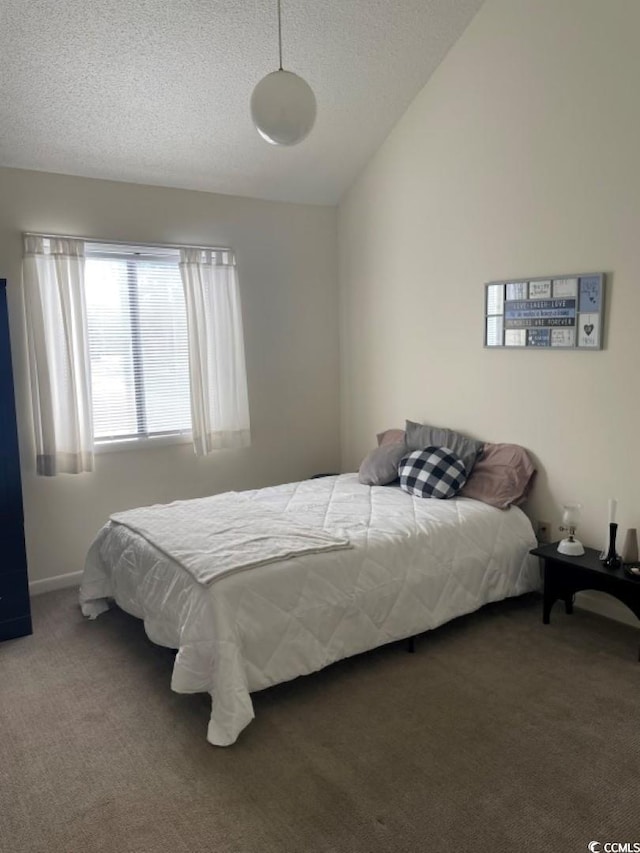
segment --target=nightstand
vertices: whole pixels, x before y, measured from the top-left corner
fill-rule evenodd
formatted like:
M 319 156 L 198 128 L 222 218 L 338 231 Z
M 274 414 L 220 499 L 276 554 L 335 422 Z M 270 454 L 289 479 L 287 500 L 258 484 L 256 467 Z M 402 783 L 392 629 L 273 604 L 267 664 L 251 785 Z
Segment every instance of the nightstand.
M 573 610 L 573 597 L 576 592 L 584 590 L 596 590 L 609 593 L 627 605 L 640 620 L 640 581 L 626 574 L 623 568 L 609 569 L 604 567 L 596 550 L 585 547 L 585 554 L 577 557 L 564 555 L 557 551 L 558 542 L 534 548 L 530 553 L 541 558 L 544 566 L 543 624 L 549 624 L 551 608 L 557 599 L 564 600 L 566 612 L 570 614 Z

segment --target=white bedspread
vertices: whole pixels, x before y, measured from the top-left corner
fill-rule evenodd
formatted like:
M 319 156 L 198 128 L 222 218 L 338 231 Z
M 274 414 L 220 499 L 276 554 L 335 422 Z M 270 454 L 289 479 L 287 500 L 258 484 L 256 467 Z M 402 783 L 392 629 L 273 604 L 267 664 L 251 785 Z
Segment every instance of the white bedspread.
M 101 530 L 88 555 L 80 595 L 84 614 L 96 615 L 107 607 L 106 598 L 114 598 L 120 607 L 143 620 L 151 641 L 177 649 L 171 687 L 178 692 L 209 691 L 213 701 L 207 738 L 216 745 L 230 745 L 254 716 L 249 693 L 320 669 L 333 662 L 383 644 L 420 633 L 493 601 L 539 588 L 538 562 L 527 553 L 536 543 L 530 522 L 519 508 L 502 511 L 471 499 L 435 500 L 415 498 L 394 487 L 362 486 L 354 473 L 242 493 L 244 497 L 316 530 L 343 531 L 354 547 L 329 553 L 309 554 L 229 575 L 206 587 L 141 536 L 120 524 L 108 524 Z
M 137 533 L 190 573 L 198 583 L 209 585 L 234 572 L 242 571 L 304 554 L 325 552 L 350 547 L 349 540 L 309 524 L 297 524 L 290 513 L 285 513 L 239 493 L 234 492 L 205 498 L 140 508 L 112 515 L 111 521 L 125 526 Z

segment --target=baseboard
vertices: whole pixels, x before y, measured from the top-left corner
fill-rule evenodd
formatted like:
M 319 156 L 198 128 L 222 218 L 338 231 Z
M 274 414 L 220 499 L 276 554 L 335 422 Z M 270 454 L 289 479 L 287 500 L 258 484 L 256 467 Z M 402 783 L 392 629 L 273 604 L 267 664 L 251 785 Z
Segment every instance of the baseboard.
M 83 572 L 79 571 L 49 578 L 29 582 L 29 591 L 31 596 L 38 595 L 47 592 L 70 587 L 79 586 Z
M 575 607 L 589 611 L 638 628 L 638 620 L 634 613 L 623 603 L 609 595 L 595 591 L 578 592 L 575 597 Z

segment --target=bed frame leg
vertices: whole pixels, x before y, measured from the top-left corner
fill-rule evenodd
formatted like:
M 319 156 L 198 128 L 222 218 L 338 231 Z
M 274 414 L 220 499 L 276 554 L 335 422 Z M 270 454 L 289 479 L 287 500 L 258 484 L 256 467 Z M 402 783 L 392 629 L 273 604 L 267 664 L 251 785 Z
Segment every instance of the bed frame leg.
M 412 636 L 406 639 L 406 649 L 408 653 L 415 653 L 415 636 Z

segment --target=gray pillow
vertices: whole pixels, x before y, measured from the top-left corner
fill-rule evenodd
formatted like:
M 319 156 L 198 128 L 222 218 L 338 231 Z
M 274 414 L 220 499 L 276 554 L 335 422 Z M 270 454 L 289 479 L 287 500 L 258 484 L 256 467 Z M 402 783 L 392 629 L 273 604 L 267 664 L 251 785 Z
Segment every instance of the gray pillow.
M 376 448 L 369 453 L 362 462 L 359 469 L 359 480 L 362 484 L 372 486 L 389 484 L 398 478 L 398 469 L 400 461 L 407 452 L 407 448 L 404 442 L 400 442 L 393 444 L 387 444 Z
M 484 442 L 475 440 L 449 429 L 420 424 L 406 420 L 406 444 L 409 450 L 422 450 L 428 446 L 447 447 L 458 457 L 463 461 L 467 477 L 468 478 L 478 457 L 482 452 Z

